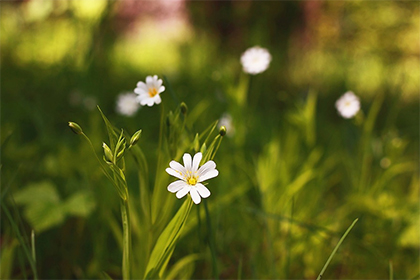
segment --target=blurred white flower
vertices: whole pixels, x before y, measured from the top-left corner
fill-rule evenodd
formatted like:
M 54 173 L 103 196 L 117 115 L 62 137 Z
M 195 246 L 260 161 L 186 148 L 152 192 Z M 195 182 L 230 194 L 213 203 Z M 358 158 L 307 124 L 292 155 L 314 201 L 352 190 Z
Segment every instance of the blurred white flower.
M 335 105 L 340 115 L 345 118 L 351 118 L 355 116 L 360 109 L 360 103 L 359 99 L 352 91 L 348 91 L 343 95 L 336 101 Z
M 223 125 L 225 127 L 227 132 L 227 136 L 233 136 L 235 132 L 235 129 L 232 123 L 232 118 L 230 114 L 226 113 L 224 113 L 219 120 L 218 126 L 219 130 Z
M 136 113 L 140 106 L 140 105 L 137 100 L 137 95 L 133 93 L 127 92 L 126 93 L 122 93 L 118 95 L 117 100 L 116 109 L 117 113 L 127 116 L 132 116 Z
M 83 104 L 86 109 L 90 111 L 94 110 L 95 109 L 97 105 L 97 101 L 95 97 L 88 96 L 83 98 Z
M 193 160 L 190 154 L 185 153 L 183 157 L 184 166 L 175 161 L 170 161 L 170 168 L 166 168 L 166 172 L 171 175 L 180 179 L 182 179 L 171 183 L 167 188 L 169 192 L 176 193 L 176 197 L 179 199 L 183 197 L 188 193 L 190 193 L 192 199 L 195 204 L 199 204 L 201 202 L 201 198 L 206 198 L 210 196 L 210 191 L 200 182 L 216 177 L 220 173 L 216 170 L 216 166 L 215 162 L 210 160 L 199 168 L 199 165 L 202 158 L 202 153 L 195 153 Z
M 145 105 L 152 106 L 155 104 L 159 104 L 161 103 L 161 99 L 159 94 L 163 92 L 166 88 L 161 84 L 163 83 L 161 79 L 158 79 L 157 75 L 152 76 L 147 76 L 146 79 L 146 83 L 142 82 L 138 82 L 134 92 L 139 95 L 137 97 L 137 101 L 143 106 Z
M 258 74 L 263 72 L 268 68 L 272 58 L 268 50 L 267 49 L 256 46 L 248 49 L 242 54 L 241 58 L 241 62 L 243 67 L 243 71 L 250 74 Z

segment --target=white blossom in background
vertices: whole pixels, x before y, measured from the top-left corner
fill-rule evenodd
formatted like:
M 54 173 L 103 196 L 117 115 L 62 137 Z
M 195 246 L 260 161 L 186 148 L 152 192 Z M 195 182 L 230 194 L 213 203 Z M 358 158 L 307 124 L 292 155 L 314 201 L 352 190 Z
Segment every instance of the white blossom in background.
M 96 98 L 91 96 L 86 96 L 88 97 L 84 97 L 82 101 L 83 102 L 83 106 L 88 110 L 91 111 L 95 109 L 98 103 L 97 102 Z
M 134 92 L 139 95 L 137 96 L 137 100 L 142 106 L 146 105 L 150 107 L 154 105 L 155 104 L 160 104 L 161 102 L 161 98 L 159 94 L 163 92 L 166 88 L 161 84 L 163 83 L 161 79 L 160 78 L 159 80 L 157 75 L 153 75 L 155 76 L 147 76 L 146 79 L 146 83 L 142 82 L 141 81 L 137 83 L 137 86 L 134 91 Z
M 133 93 L 129 92 L 125 92 L 127 93 L 122 93 L 118 95 L 116 105 L 116 112 L 122 115 L 127 116 L 129 117 L 134 115 L 138 110 L 140 106 L 140 105 L 137 100 L 137 95 Z
M 271 55 L 267 49 L 256 46 L 248 49 L 243 53 L 240 60 L 243 67 L 243 71 L 247 73 L 255 75 L 263 72 L 268 68 L 272 58 Z
M 176 197 L 179 199 L 189 193 L 194 203 L 198 205 L 201 201 L 201 198 L 206 198 L 210 196 L 210 191 L 201 183 L 204 181 L 216 177 L 220 173 L 216 169 L 216 165 L 214 161 L 208 161 L 200 167 L 199 166 L 203 154 L 199 152 L 195 154 L 193 160 L 190 154 L 185 153 L 183 157 L 184 166 L 174 160 L 169 163 L 170 168 L 166 168 L 166 172 L 171 175 L 180 179 L 169 184 L 167 188 L 169 192 L 176 193 Z
M 360 109 L 360 103 L 359 99 L 352 91 L 348 91 L 343 95 L 336 101 L 335 105 L 339 113 L 343 118 L 347 118 L 348 119 L 354 117 Z
M 224 113 L 219 120 L 218 126 L 219 130 L 223 125 L 225 127 L 227 132 L 226 133 L 229 137 L 233 136 L 235 132 L 235 129 L 232 123 L 232 118 L 230 114 L 226 113 Z

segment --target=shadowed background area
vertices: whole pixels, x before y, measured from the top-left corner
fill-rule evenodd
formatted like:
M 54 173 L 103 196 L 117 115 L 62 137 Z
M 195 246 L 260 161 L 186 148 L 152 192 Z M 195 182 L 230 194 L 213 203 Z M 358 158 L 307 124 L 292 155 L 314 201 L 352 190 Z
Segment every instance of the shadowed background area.
M 1 179 L 1 279 L 34 278 L 5 209 L 28 237 L 34 228 L 36 235 L 38 277 L 42 279 L 101 278 L 104 270 L 113 278 L 121 278 L 118 228 L 120 220 L 115 192 L 101 172 L 88 146 L 70 131 L 67 124 L 70 120 L 81 124 L 99 152 L 106 135 L 97 104 L 115 125 L 131 133 L 143 129 L 141 144 L 151 167 L 156 166 L 160 111 L 158 106 L 141 108 L 131 117 L 120 115 L 116 110 L 117 97 L 122 93 L 133 92 L 137 82 L 155 74 L 163 79 L 166 91 L 161 94 L 165 107 L 173 110 L 182 100 L 188 105 L 191 131 L 201 132 L 213 121 L 228 115 L 232 122 L 215 160 L 221 175 L 209 185 L 213 194 L 208 198 L 212 219 L 211 233 L 215 241 L 216 262 L 211 250 L 206 222 L 193 224 L 177 246 L 169 266 L 192 254 L 200 256 L 185 262 L 176 277 L 186 279 L 222 278 L 269 279 L 315 279 L 338 239 L 355 218 L 360 219 L 331 264 L 325 277 L 333 279 L 359 279 L 412 278 L 419 274 L 420 225 L 419 214 L 419 175 L 420 5 L 411 1 L 185 1 L 26 0 L 1 3 Z M 233 105 L 235 90 L 244 76 L 239 58 L 246 49 L 257 45 L 268 49 L 273 59 L 267 71 L 249 77 L 246 104 Z M 361 99 L 361 110 L 353 120 L 344 119 L 336 112 L 335 101 L 349 89 Z M 138 195 L 135 166 L 127 164 L 128 183 Z M 156 172 L 164 172 L 150 168 L 152 181 Z

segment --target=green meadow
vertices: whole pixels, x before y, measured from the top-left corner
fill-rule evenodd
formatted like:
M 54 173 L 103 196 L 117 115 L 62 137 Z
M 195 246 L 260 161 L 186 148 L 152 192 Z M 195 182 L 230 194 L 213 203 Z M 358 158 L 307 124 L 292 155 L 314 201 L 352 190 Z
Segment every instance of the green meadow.
M 420 80 L 420 5 L 414 1 L 241 1 L 28 0 L 0 2 L 1 104 L 1 154 L 0 279 L 391 279 L 420 279 L 419 104 Z M 351 100 L 340 99 L 349 91 Z

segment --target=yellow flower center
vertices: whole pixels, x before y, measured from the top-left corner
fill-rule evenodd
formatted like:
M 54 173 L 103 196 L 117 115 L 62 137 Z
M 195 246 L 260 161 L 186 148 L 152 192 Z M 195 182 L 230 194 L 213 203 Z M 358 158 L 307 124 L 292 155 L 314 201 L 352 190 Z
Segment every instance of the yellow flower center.
M 154 86 L 153 88 L 149 88 L 149 92 L 148 92 L 150 96 L 150 97 L 154 97 L 158 92 L 156 88 Z
M 192 177 L 188 178 L 188 184 L 191 185 L 195 185 L 197 183 L 197 179 L 195 177 Z

